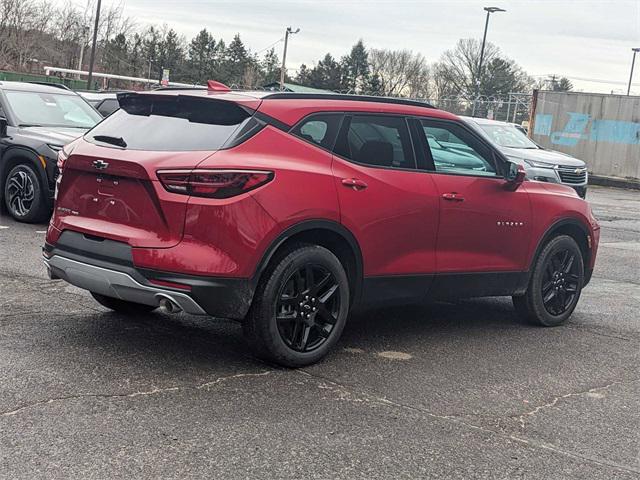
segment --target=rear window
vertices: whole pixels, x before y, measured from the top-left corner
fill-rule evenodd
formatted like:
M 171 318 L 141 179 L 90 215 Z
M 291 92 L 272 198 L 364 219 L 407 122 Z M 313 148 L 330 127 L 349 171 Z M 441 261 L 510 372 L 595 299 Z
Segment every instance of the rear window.
M 126 94 L 119 97 L 120 108 L 84 136 L 86 140 L 96 143 L 119 146 L 132 150 L 165 151 L 178 151 L 219 150 L 241 125 L 250 118 L 250 114 L 235 103 L 213 99 L 184 96 L 161 96 Z

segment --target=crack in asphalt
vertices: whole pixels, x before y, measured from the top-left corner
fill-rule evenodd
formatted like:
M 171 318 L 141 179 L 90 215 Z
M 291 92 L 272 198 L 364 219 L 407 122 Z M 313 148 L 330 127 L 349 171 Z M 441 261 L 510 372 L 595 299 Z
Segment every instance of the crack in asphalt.
M 230 376 L 221 377 L 209 382 L 200 385 L 195 387 L 197 389 L 209 388 L 214 385 L 224 382 L 231 379 L 246 377 L 252 377 L 263 376 L 268 375 L 274 372 L 274 370 L 269 370 L 259 373 L 245 373 L 237 374 Z
M 94 398 L 114 399 L 121 398 L 133 398 L 143 396 L 148 396 L 193 389 L 197 390 L 210 387 L 224 382 L 230 380 L 243 377 L 251 377 L 264 376 L 272 373 L 276 370 L 269 370 L 257 373 L 243 373 L 220 377 L 214 380 L 200 384 L 183 386 L 177 386 L 162 388 L 155 387 L 150 390 L 127 393 L 115 394 L 102 394 L 98 393 L 90 394 L 81 394 L 61 396 L 26 404 L 8 411 L 0 412 L 0 417 L 5 417 L 14 416 L 25 410 L 54 403 L 77 399 Z
M 579 324 L 571 323 L 564 325 L 564 328 L 567 328 L 582 332 L 588 333 L 597 336 L 614 339 L 626 341 L 636 341 L 639 339 L 633 335 L 629 337 L 607 333 L 603 332 L 596 327 L 585 326 Z
M 299 369 L 297 372 L 305 376 L 312 377 L 327 383 L 332 386 L 334 390 L 340 393 L 340 400 L 360 402 L 372 402 L 401 409 L 412 411 L 429 417 L 453 423 L 474 430 L 532 447 L 546 450 L 582 461 L 587 461 L 602 467 L 616 469 L 629 473 L 640 474 L 640 469 L 631 466 L 619 464 L 605 459 L 597 458 L 579 453 L 562 449 L 550 443 L 514 435 L 507 434 L 462 420 L 460 417 L 436 414 L 424 408 L 395 401 L 362 390 L 352 386 L 345 385 L 328 378 Z M 640 380 L 634 380 L 630 382 L 614 382 L 606 387 L 607 388 L 619 383 L 632 383 Z M 356 393 L 365 398 L 357 399 Z M 595 387 L 600 390 L 605 387 Z M 580 393 L 590 393 L 586 391 Z
M 640 378 L 628 381 L 616 381 L 603 386 L 595 387 L 585 390 L 566 394 L 554 397 L 553 399 L 546 403 L 538 406 L 531 410 L 520 415 L 518 419 L 523 430 L 526 428 L 526 418 L 534 416 L 542 410 L 553 407 L 559 402 L 564 399 L 604 391 L 614 386 L 632 384 L 640 381 Z

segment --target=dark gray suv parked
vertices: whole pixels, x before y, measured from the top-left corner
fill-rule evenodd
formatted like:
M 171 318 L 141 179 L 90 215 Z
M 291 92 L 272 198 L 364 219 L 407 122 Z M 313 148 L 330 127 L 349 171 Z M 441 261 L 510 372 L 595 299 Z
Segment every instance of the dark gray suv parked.
M 101 120 L 102 116 L 79 95 L 65 88 L 20 82 L 4 82 L 0 83 L 0 197 L 12 217 L 21 222 L 37 222 L 45 219 L 51 211 L 57 173 L 57 152 L 66 144 L 83 134 Z

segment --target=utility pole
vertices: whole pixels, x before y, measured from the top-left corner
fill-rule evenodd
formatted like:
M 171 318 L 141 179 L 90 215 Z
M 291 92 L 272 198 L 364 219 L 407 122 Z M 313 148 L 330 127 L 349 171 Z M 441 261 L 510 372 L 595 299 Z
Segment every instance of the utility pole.
M 475 116 L 476 107 L 477 101 L 480 95 L 480 87 L 482 75 L 482 71 L 484 54 L 487 34 L 489 19 L 491 13 L 502 12 L 506 12 L 506 10 L 496 7 L 484 7 L 484 9 L 487 13 L 486 18 L 483 39 L 481 49 L 476 82 L 476 94 L 473 105 L 472 116 Z
M 93 41 L 91 51 L 89 68 L 88 72 L 87 87 L 88 90 L 91 90 L 91 86 L 94 66 L 98 31 L 99 25 L 99 19 L 101 7 L 101 0 L 97 0 L 97 6 L 96 11 L 94 28 L 93 35 Z
M 628 85 L 627 96 L 629 96 L 631 87 L 634 69 L 635 60 L 636 56 L 636 53 L 640 51 L 640 48 L 632 48 L 633 54 L 630 76 Z
M 288 38 L 290 34 L 297 34 L 300 30 L 298 27 L 294 32 L 291 27 L 287 27 L 285 34 L 284 48 L 280 79 L 280 91 L 284 90 L 285 77 L 286 71 L 286 59 L 288 44 Z

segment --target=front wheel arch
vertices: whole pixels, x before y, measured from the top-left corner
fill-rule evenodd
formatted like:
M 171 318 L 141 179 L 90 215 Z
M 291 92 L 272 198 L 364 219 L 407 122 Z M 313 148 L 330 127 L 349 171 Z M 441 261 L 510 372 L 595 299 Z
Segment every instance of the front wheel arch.
M 589 230 L 580 220 L 573 218 L 568 218 L 557 221 L 550 226 L 539 241 L 533 256 L 529 261 L 529 271 L 530 273 L 537 259 L 544 248 L 553 238 L 562 235 L 566 235 L 571 237 L 576 241 L 582 253 L 584 268 L 587 269 L 590 264 L 591 254 L 591 250 L 589 246 Z

